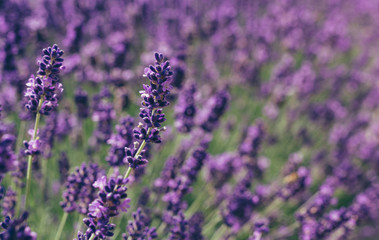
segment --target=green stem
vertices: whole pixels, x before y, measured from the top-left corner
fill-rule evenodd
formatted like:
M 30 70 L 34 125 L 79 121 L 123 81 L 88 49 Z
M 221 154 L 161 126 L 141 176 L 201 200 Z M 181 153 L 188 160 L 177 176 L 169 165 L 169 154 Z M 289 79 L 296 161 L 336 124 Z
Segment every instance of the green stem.
M 207 223 L 203 226 L 203 233 L 205 234 L 209 232 L 214 229 L 216 225 L 220 223 L 222 220 L 222 219 L 219 215 L 215 215 L 217 216 L 213 216 L 215 217 L 213 218 Z
M 161 222 L 161 223 L 157 229 L 157 231 L 156 231 L 158 235 L 158 236 L 162 236 L 162 234 L 163 234 L 165 229 L 167 226 L 165 222 Z
M 135 155 L 134 154 L 134 158 L 135 158 L 141 153 L 144 148 L 146 144 L 146 142 L 144 139 L 140 146 Z M 124 179 L 128 178 L 132 170 L 133 169 L 129 166 L 124 176 Z M 151 126 L 148 130 L 147 135 L 150 133 L 151 129 Z
M 221 239 L 222 236 L 224 236 L 228 229 L 225 225 L 221 225 L 215 232 L 215 234 L 213 234 L 213 236 L 209 239 L 212 240 L 216 240 Z
M 68 214 L 69 213 L 65 212 L 64 213 L 61 220 L 57 233 L 55 237 L 55 240 L 59 240 L 61 236 L 64 226 L 67 220 Z
M 140 156 L 140 154 L 144 148 L 146 144 L 146 142 L 147 141 L 143 140 L 140 146 L 139 147 L 139 148 L 135 154 L 134 157 L 135 159 L 139 154 Z M 128 178 L 132 170 L 133 169 L 129 166 L 126 173 L 125 172 L 124 179 Z M 150 133 L 152 129 L 152 127 L 149 127 L 146 135 L 148 136 Z M 155 111 L 155 109 L 153 109 L 152 112 L 152 116 L 154 115 Z
M 284 203 L 283 201 L 279 199 L 276 199 L 268 205 L 263 211 L 262 214 L 263 216 L 268 215 L 270 215 L 272 212 L 278 210 L 276 209 L 281 209 L 281 208 Z
M 25 196 L 24 209 L 26 210 L 28 202 L 29 194 L 30 190 L 31 178 L 32 158 L 33 157 L 32 155 L 28 155 L 28 164 L 26 180 L 26 191 Z M 41 116 L 39 112 L 41 108 L 42 104 L 44 100 L 44 96 L 42 96 L 40 100 L 37 108 L 37 112 L 35 122 L 34 130 L 32 138 L 32 140 L 36 140 L 38 128 L 40 120 L 40 116 Z
M 133 169 L 129 166 L 125 175 L 124 174 L 124 179 L 128 178 L 132 170 Z
M 93 240 L 95 238 L 95 234 L 92 234 L 89 240 Z
M 198 195 L 196 199 L 195 199 L 187 210 L 186 213 L 191 215 L 196 212 L 199 208 L 204 207 L 205 203 L 205 202 L 209 197 L 209 195 L 205 194 L 201 194 L 203 195 Z

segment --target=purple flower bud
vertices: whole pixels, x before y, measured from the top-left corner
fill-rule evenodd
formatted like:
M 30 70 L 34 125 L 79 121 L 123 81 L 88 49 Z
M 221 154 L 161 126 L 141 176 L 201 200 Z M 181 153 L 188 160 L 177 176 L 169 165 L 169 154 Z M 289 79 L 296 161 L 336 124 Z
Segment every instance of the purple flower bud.
M 173 224 L 171 228 L 170 229 L 170 234 L 168 240 L 187 239 L 188 239 L 188 221 L 186 220 L 184 215 L 183 212 L 179 212 L 179 214 L 178 215 L 173 217 Z
M 15 215 L 15 210 L 17 199 L 17 193 L 10 188 L 8 188 L 4 197 L 2 205 L 2 215 L 5 217 L 9 216 L 7 217 L 13 218 Z
M 111 135 L 110 139 L 106 142 L 111 145 L 106 160 L 111 166 L 122 166 L 125 164 L 124 159 L 126 157 L 125 150 L 126 147 L 132 147 L 133 141 L 133 133 L 134 119 L 131 117 L 125 117 L 120 119 L 120 124 L 115 126 L 117 133 Z
M 25 147 L 25 151 L 24 151 L 26 155 L 37 155 L 41 154 L 41 141 L 38 136 L 39 132 L 39 130 L 37 130 L 37 136 L 35 140 L 31 139 L 29 142 L 25 141 L 23 142 Z M 28 132 L 29 135 L 33 137 L 33 129 L 30 129 Z
M 49 47 L 43 50 L 43 54 L 42 61 L 38 62 L 40 68 L 37 73 L 37 76 L 31 75 L 26 85 L 27 89 L 25 93 L 25 97 L 28 97 L 29 101 L 25 106 L 29 111 L 34 112 L 38 111 L 44 115 L 49 115 L 51 111 L 56 108 L 58 104 L 58 100 L 63 90 L 62 84 L 59 81 L 59 77 L 58 75 L 62 67 L 63 57 L 62 59 L 63 51 L 59 49 L 56 43 L 53 47 Z M 43 102 L 39 109 L 39 103 L 40 99 L 43 99 Z
M 198 116 L 198 120 L 199 124 L 203 130 L 207 132 L 211 132 L 217 127 L 220 117 L 223 115 L 227 108 L 230 98 L 229 91 L 226 89 L 222 89 L 224 90 L 219 91 L 208 100 L 208 101 L 201 112 L 200 112 Z
M 253 236 L 248 239 L 251 240 L 261 240 L 262 238 L 263 233 L 268 233 L 269 231 L 269 229 L 266 222 L 262 221 L 260 221 L 253 224 L 255 225 L 255 229 L 253 233 Z
M 191 85 L 183 89 L 179 94 L 177 105 L 175 107 L 175 119 L 176 117 L 175 125 L 177 128 L 179 132 L 183 132 L 186 133 L 190 132 L 195 123 L 194 122 L 194 118 L 196 114 L 195 98 L 196 90 L 196 86 L 195 84 L 191 84 Z
M 60 157 L 58 161 L 59 170 L 60 176 L 60 182 L 63 183 L 65 183 L 64 182 L 68 176 L 68 174 L 70 167 L 69 159 L 68 158 L 66 152 L 61 152 Z
M 306 169 L 308 168 L 302 166 L 297 169 L 298 170 L 291 173 L 286 176 L 285 177 L 283 181 L 286 184 L 278 191 L 278 196 L 284 200 L 287 200 L 292 197 L 306 190 L 310 185 L 312 180 L 309 169 Z
M 188 221 L 188 240 L 203 240 L 204 238 L 202 235 L 202 227 L 204 220 L 205 220 L 203 214 L 200 212 L 198 212 L 194 214 L 193 215 Z
M 104 102 L 106 101 L 96 102 L 95 100 L 93 101 L 97 103 L 96 104 L 93 111 L 92 118 L 93 122 L 97 122 L 97 128 L 94 132 L 93 135 L 96 140 L 96 144 L 100 143 L 104 143 L 111 137 L 112 129 L 112 121 L 116 118 L 116 114 L 113 107 L 112 103 Z
M 1 124 L 3 123 L 0 123 L 0 177 L 7 172 L 15 170 L 16 166 L 16 156 L 13 151 L 13 146 L 15 142 L 16 138 L 12 135 L 7 133 L 6 132 L 1 130 Z
M 4 221 L 0 223 L 0 226 L 5 230 L 1 232 L 0 233 L 0 238 L 3 239 L 10 239 L 31 240 L 35 240 L 37 239 L 37 235 L 34 231 L 33 233 L 28 225 L 27 227 L 26 221 L 28 217 L 28 213 L 24 212 L 20 217 L 21 218 L 14 218 L 12 219 L 8 216 L 5 217 Z
M 141 208 L 138 208 L 137 211 L 132 213 L 133 220 L 128 222 L 128 224 L 126 228 L 126 232 L 122 236 L 124 240 L 129 240 L 127 239 L 135 240 L 144 239 L 149 240 L 156 239 L 158 236 L 155 227 L 149 228 L 150 222 L 147 216 L 142 212 Z
M 79 169 L 79 167 L 76 168 L 74 173 L 70 174 L 67 178 L 65 185 L 65 190 L 62 195 L 63 200 L 60 204 L 66 212 L 76 211 L 81 214 L 88 214 L 88 205 L 95 199 L 97 195 L 97 191 L 95 186 L 93 185 L 100 177 L 104 175 L 104 171 L 95 164 L 90 164 L 87 166 L 84 162 Z
M 89 102 L 88 95 L 86 91 L 81 89 L 82 88 L 78 88 L 75 92 L 74 100 L 77 108 L 77 114 L 80 119 L 84 119 L 88 117 L 89 115 Z
M 162 129 L 160 129 L 162 123 L 166 120 L 165 116 L 162 112 L 162 108 L 167 106 L 169 103 L 166 98 L 172 88 L 171 83 L 171 77 L 173 73 L 171 72 L 169 62 L 163 62 L 163 55 L 159 53 L 155 53 L 157 63 L 153 66 L 150 66 L 144 70 L 144 74 L 143 76 L 148 78 L 151 84 L 147 85 L 143 85 L 144 90 L 140 91 L 141 96 L 143 100 L 142 103 L 142 107 L 139 115 L 144 123 L 140 123 L 137 128 L 134 129 L 134 137 L 142 141 L 144 140 L 147 142 L 160 143 L 161 139 L 159 134 Z
M 130 200 L 127 196 L 126 192 L 127 188 L 124 186 L 128 181 L 128 179 L 124 179 L 122 176 L 114 177 L 107 178 L 106 176 L 103 176 L 92 185 L 99 190 L 98 194 L 98 198 L 93 201 L 89 206 L 88 217 L 83 220 L 88 228 L 85 235 L 88 239 L 93 234 L 97 237 L 101 239 L 105 239 L 106 237 L 113 236 L 113 232 L 115 225 L 109 222 L 110 218 L 118 215 L 120 211 L 126 212 L 128 208 L 130 208 L 129 204 Z M 83 234 L 79 233 L 78 237 L 83 239 Z

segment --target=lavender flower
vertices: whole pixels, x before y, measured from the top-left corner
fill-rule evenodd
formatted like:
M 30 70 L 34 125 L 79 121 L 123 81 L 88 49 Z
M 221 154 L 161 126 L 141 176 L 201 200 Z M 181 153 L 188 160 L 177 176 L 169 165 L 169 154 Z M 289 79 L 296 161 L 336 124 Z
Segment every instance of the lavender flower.
M 256 124 L 253 125 L 248 128 L 246 136 L 244 140 L 239 147 L 239 152 L 241 156 L 245 156 L 245 155 L 252 158 L 256 158 L 262 144 L 265 133 L 263 122 L 261 120 L 257 120 Z
M 263 234 L 268 232 L 269 230 L 268 226 L 267 228 L 267 223 L 259 221 L 255 223 L 255 229 L 253 233 L 253 236 L 248 239 L 251 240 L 259 240 L 261 239 Z
M 2 215 L 5 217 L 9 216 L 7 217 L 13 218 L 15 215 L 15 209 L 17 201 L 17 195 L 15 191 L 14 191 L 10 188 L 8 188 L 4 197 L 2 205 Z
M 202 213 L 200 212 L 196 212 L 188 221 L 188 240 L 203 240 L 204 238 L 202 234 L 202 226 L 204 221 L 204 217 Z
M 199 115 L 199 124 L 203 130 L 207 132 L 211 132 L 217 127 L 220 117 L 223 115 L 227 108 L 230 97 L 229 93 L 227 89 L 223 89 L 223 90 L 216 92 L 209 100 L 206 104 L 203 110 Z
M 174 156 L 170 156 L 166 161 L 164 167 L 161 172 L 160 177 L 155 180 L 154 183 L 153 191 L 158 193 L 161 194 L 167 192 L 169 186 L 168 185 L 170 179 L 175 179 L 178 173 L 179 175 L 179 170 L 183 164 L 186 159 L 186 156 L 194 143 L 194 138 L 190 138 L 192 139 L 183 140 L 177 152 Z
M 37 239 L 37 235 L 36 233 L 31 231 L 30 227 L 26 226 L 26 221 L 28 217 L 28 213 L 24 212 L 21 216 L 21 217 L 16 219 L 12 219 L 8 216 L 5 217 L 4 221 L 0 223 L 1 227 L 5 230 L 1 232 L 0 233 L 0 239 L 9 239 L 30 240 L 35 240 Z
M 16 138 L 13 135 L 9 134 L 2 130 L 2 128 L 0 125 L 0 177 L 6 173 L 10 171 L 11 171 L 15 170 L 16 166 L 16 156 L 13 151 L 13 146 L 15 142 Z
M 334 192 L 337 185 L 337 179 L 333 177 L 329 177 L 320 188 L 319 192 L 315 195 L 314 199 L 307 205 L 304 211 L 300 211 L 300 212 L 297 216 L 299 220 L 303 219 L 303 218 L 308 216 L 311 217 L 317 217 L 321 216 L 325 209 L 332 205 L 336 205 L 337 199 L 333 197 Z
M 226 225 L 230 226 L 234 232 L 238 232 L 238 231 L 250 218 L 254 211 L 261 202 L 261 198 L 258 194 L 253 194 L 250 190 L 251 182 L 253 177 L 251 172 L 248 172 L 246 176 L 241 180 L 237 184 L 232 194 L 228 197 L 227 201 L 226 206 L 221 212 L 224 221 Z
M 132 149 L 128 147 L 125 148 L 125 160 L 129 163 L 129 167 L 133 168 L 134 169 L 144 165 L 149 162 L 148 161 L 144 156 L 146 150 L 139 151 L 139 148 L 137 144 L 134 144 L 134 145 L 133 149 Z M 136 154 L 139 153 L 138 155 Z
M 155 53 L 156 62 L 154 66 L 150 65 L 149 68 L 145 68 L 144 76 L 148 78 L 150 82 L 150 85 L 144 85 L 144 90 L 140 92 L 143 99 L 142 107 L 139 115 L 145 123 L 140 123 L 134 131 L 134 137 L 137 139 L 144 140 L 148 142 L 160 143 L 159 128 L 164 121 L 166 120 L 161 108 L 166 106 L 170 103 L 165 99 L 171 88 L 171 77 L 173 73 L 170 70 L 170 65 L 168 61 L 164 62 L 164 58 L 162 54 Z
M 155 53 L 155 57 L 156 61 L 154 66 L 151 65 L 147 68 L 145 68 L 143 76 L 149 78 L 150 85 L 143 85 L 144 90 L 140 91 L 142 99 L 143 97 L 142 106 L 139 115 L 143 122 L 139 123 L 137 128 L 133 129 L 134 137 L 142 142 L 136 145 L 132 148 L 125 148 L 126 154 L 126 159 L 131 168 L 136 168 L 147 163 L 147 160 L 142 155 L 140 149 L 142 150 L 145 144 L 150 142 L 157 143 L 161 143 L 160 132 L 165 128 L 161 128 L 161 124 L 166 120 L 161 108 L 168 106 L 169 104 L 166 98 L 172 88 L 171 83 L 172 79 L 171 78 L 172 74 L 170 65 L 168 61 L 164 61 L 164 56 L 159 53 Z
M 29 141 L 24 141 L 25 151 L 24 151 L 26 155 L 35 155 L 33 156 L 40 155 L 41 153 L 41 141 L 39 137 L 38 138 L 39 132 L 39 130 L 37 130 L 36 138 L 33 139 L 34 131 L 33 129 L 29 129 L 28 133 L 31 137 L 31 140 Z
M 106 160 L 111 166 L 121 166 L 125 164 L 124 159 L 126 155 L 125 151 L 125 147 L 130 147 L 133 143 L 133 133 L 134 119 L 131 117 L 125 117 L 120 119 L 120 123 L 116 127 L 116 134 L 112 134 L 110 139 L 106 142 L 111 145 Z
M 80 119 L 84 119 L 88 117 L 89 115 L 89 104 L 88 95 L 86 91 L 80 88 L 77 88 L 75 92 L 74 101 L 76 105 L 77 109 L 77 114 L 79 118 Z
M 194 122 L 194 118 L 196 114 L 195 98 L 196 90 L 196 86 L 195 84 L 191 84 L 180 92 L 179 95 L 177 104 L 175 107 L 175 119 L 176 117 L 175 125 L 177 128 L 179 132 L 187 133 L 190 132 L 195 123 Z
M 69 160 L 67 156 L 66 152 L 61 152 L 60 157 L 58 161 L 59 170 L 60 176 L 60 182 L 63 183 L 65 183 L 64 182 L 68 176 L 68 174 L 70 166 Z
M 149 228 L 150 221 L 149 220 L 146 215 L 142 212 L 141 208 L 138 208 L 136 212 L 133 212 L 132 217 L 133 217 L 133 221 L 129 221 L 127 226 L 126 228 L 127 232 L 122 235 L 123 239 L 126 240 L 140 240 L 144 239 L 149 240 L 156 239 L 158 236 L 155 227 Z
M 188 221 L 186 220 L 184 215 L 183 212 L 179 212 L 179 213 L 177 216 L 173 217 L 173 225 L 170 229 L 170 234 L 168 240 L 184 240 L 188 239 Z
M 65 185 L 66 188 L 62 195 L 63 200 L 60 204 L 64 210 L 64 211 L 69 212 L 76 211 L 81 214 L 88 214 L 88 205 L 95 199 L 97 195 L 96 187 L 92 185 L 100 178 L 100 177 L 104 175 L 104 171 L 96 164 L 92 163 L 87 166 L 84 162 L 79 169 L 79 167 L 76 168 L 74 173 L 70 174 L 67 178 Z
M 206 152 L 210 139 L 206 138 L 197 149 L 195 149 L 191 156 L 187 160 L 181 170 L 182 174 L 178 176 L 174 179 L 170 179 L 168 183 L 169 190 L 163 197 L 163 201 L 168 203 L 167 210 L 171 211 L 175 215 L 181 210 L 185 209 L 187 205 L 183 200 L 183 197 L 192 190 L 191 185 L 195 182 L 198 173 L 202 167 L 207 156 L 207 152 Z
M 112 122 L 114 118 L 115 120 L 116 115 L 112 103 L 111 103 L 103 101 L 97 103 L 93 110 L 92 119 L 95 122 L 97 122 L 97 128 L 94 132 L 93 135 L 96 141 L 96 143 L 94 144 L 104 143 L 110 138 L 112 131 Z
M 210 140 L 210 139 L 205 138 L 200 144 L 200 146 L 196 149 L 194 151 L 190 157 L 187 160 L 181 170 L 181 173 L 185 176 L 186 176 L 188 180 L 192 183 L 195 181 L 198 173 L 201 169 L 208 155 L 207 154 L 207 150 Z
M 238 154 L 229 152 L 225 152 L 225 153 L 212 157 L 207 162 L 207 178 L 209 182 L 212 182 L 213 186 L 217 189 L 221 188 L 233 175 L 235 173 L 243 166 L 242 161 Z
M 59 95 L 63 92 L 62 84 L 59 82 L 59 78 L 58 74 L 62 68 L 62 64 L 63 60 L 62 56 L 64 53 L 56 44 L 50 47 L 43 49 L 43 56 L 41 61 L 38 61 L 39 69 L 37 72 L 37 76 L 32 75 L 29 79 L 26 85 L 28 87 L 26 91 L 25 96 L 29 98 L 26 108 L 32 112 L 37 112 L 38 110 L 40 114 L 47 115 L 53 110 L 57 107 Z
M 307 189 L 307 188 L 311 183 L 312 180 L 310 175 L 310 171 L 305 167 L 299 167 L 298 171 L 293 172 L 285 177 L 284 180 L 285 186 L 284 186 L 279 190 L 278 195 L 278 196 L 284 200 L 288 200 L 290 198 Z
M 154 186 L 153 190 L 158 193 L 164 193 L 167 191 L 168 187 L 168 183 L 170 179 L 175 179 L 177 170 L 180 166 L 179 167 L 180 163 L 179 159 L 175 156 L 172 156 L 167 159 L 161 173 L 161 176 L 154 181 Z
M 92 235 L 96 236 L 92 239 L 96 240 L 99 239 L 104 239 L 107 237 L 113 236 L 113 230 L 115 225 L 110 223 L 110 218 L 118 215 L 120 211 L 126 212 L 128 208 L 130 208 L 129 204 L 130 200 L 127 196 L 126 192 L 127 188 L 124 186 L 128 181 L 128 179 L 124 179 L 122 176 L 112 177 L 107 180 L 107 176 L 103 176 L 94 183 L 93 186 L 99 189 L 98 198 L 93 201 L 89 206 L 88 218 L 85 218 L 83 221 L 88 228 L 85 234 L 79 233 L 79 239 L 89 239 Z

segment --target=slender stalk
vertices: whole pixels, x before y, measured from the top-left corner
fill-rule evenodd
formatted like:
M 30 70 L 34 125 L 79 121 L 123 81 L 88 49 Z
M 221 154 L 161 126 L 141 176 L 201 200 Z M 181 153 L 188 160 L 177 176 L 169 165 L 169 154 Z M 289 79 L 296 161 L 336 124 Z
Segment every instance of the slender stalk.
M 136 158 L 139 154 L 140 156 L 140 154 L 144 148 L 146 144 L 146 142 L 147 141 L 143 140 L 137 151 L 134 156 Z M 124 179 L 128 178 L 132 170 L 133 169 L 129 166 L 125 175 L 124 174 Z M 149 127 L 146 135 L 148 136 L 150 133 L 152 129 L 152 127 L 150 127 L 150 129 Z M 152 112 L 152 116 L 154 115 L 155 111 L 155 109 L 153 109 Z
M 89 240 L 93 240 L 95 238 L 95 234 L 92 234 Z
M 55 237 L 55 240 L 59 240 L 61 236 L 63 229 L 67 220 L 68 214 L 69 213 L 65 212 L 64 213 L 61 220 L 57 233 Z
M 162 233 L 163 235 L 165 229 L 166 229 L 167 226 L 165 222 L 162 221 L 158 228 L 157 227 L 157 231 L 156 231 L 158 235 L 158 236 L 162 236 Z
M 217 240 L 222 238 L 220 237 L 227 235 L 225 234 L 228 230 L 227 226 L 223 225 L 221 225 L 215 232 L 210 239 L 211 240 Z
M 222 220 L 222 219 L 219 215 L 215 215 L 217 216 L 213 216 L 215 217 L 213 218 L 207 223 L 203 226 L 203 233 L 206 234 L 215 228 L 215 226 L 221 222 Z
M 135 155 L 133 156 L 136 157 L 141 153 L 141 152 L 144 148 L 146 144 L 146 142 L 144 139 L 140 146 Z M 132 170 L 133 169 L 129 166 L 124 176 L 124 179 L 128 178 Z M 147 132 L 148 135 L 151 129 L 150 127 L 148 130 L 148 134 Z
M 132 170 L 133 169 L 129 166 L 125 175 L 124 174 L 124 179 L 128 178 Z
M 24 209 L 28 208 L 27 207 L 30 189 L 31 180 L 31 176 L 32 160 L 33 156 L 32 155 L 28 155 L 28 164 L 26 180 L 26 189 L 25 196 Z M 42 96 L 40 100 L 37 108 L 37 112 L 35 122 L 34 130 L 32 138 L 32 140 L 36 140 L 38 128 L 40 120 L 40 116 L 41 116 L 39 112 L 41 108 L 42 104 L 44 100 L 44 96 Z

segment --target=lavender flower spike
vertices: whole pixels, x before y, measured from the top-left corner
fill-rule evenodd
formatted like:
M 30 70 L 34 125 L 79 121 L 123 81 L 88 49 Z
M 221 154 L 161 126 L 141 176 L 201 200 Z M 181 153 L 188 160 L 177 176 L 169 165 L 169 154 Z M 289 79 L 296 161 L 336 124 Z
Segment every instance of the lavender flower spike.
M 58 106 L 58 99 L 63 90 L 62 85 L 59 81 L 59 74 L 62 67 L 63 60 L 62 56 L 64 53 L 55 43 L 53 47 L 49 47 L 42 50 L 43 55 L 41 61 L 38 61 L 39 69 L 36 76 L 32 75 L 26 84 L 27 88 L 25 95 L 28 99 L 26 106 L 27 109 L 32 112 L 36 112 L 35 124 L 31 140 L 28 142 L 24 143 L 27 149 L 26 153 L 28 154 L 28 164 L 26 182 L 25 203 L 25 207 L 28 202 L 28 198 L 31 179 L 31 169 L 33 153 L 30 148 L 39 152 L 39 143 L 37 136 L 41 113 L 43 115 L 47 115 Z M 38 147 L 36 150 L 34 145 Z
M 129 167 L 124 177 L 118 176 L 117 178 L 111 177 L 108 182 L 105 176 L 95 182 L 93 186 L 99 188 L 99 197 L 90 204 L 88 217 L 83 220 L 88 228 L 86 233 L 78 233 L 78 240 L 91 239 L 89 240 L 105 239 L 106 237 L 113 236 L 113 230 L 115 225 L 110 223 L 110 218 L 118 215 L 119 211 L 126 211 L 129 206 L 130 199 L 127 197 L 125 184 L 128 182 L 128 178 L 132 170 L 148 162 L 143 158 L 144 148 L 147 142 L 161 143 L 160 132 L 165 129 L 160 126 L 166 120 L 165 116 L 162 112 L 162 108 L 170 104 L 166 98 L 172 88 L 171 81 L 172 72 L 168 61 L 164 61 L 164 56 L 159 53 L 155 53 L 155 57 L 156 61 L 154 66 L 150 65 L 144 72 L 144 76 L 148 78 L 150 83 L 149 85 L 143 85 L 144 90 L 140 92 L 143 99 L 139 115 L 143 120 L 133 132 L 134 138 L 142 142 L 135 141 L 133 149 L 125 147 L 126 156 L 124 162 L 129 162 Z M 154 237 L 156 233 L 151 233 Z
M 21 239 L 35 240 L 37 239 L 37 235 L 34 231 L 33 233 L 28 225 L 27 227 L 26 221 L 28 217 L 28 213 L 24 212 L 20 217 L 20 218 L 15 219 L 17 218 L 12 219 L 8 216 L 5 217 L 4 221 L 0 223 L 1 228 L 5 229 L 3 230 L 5 231 L 0 232 L 0 239 L 18 239 L 23 240 Z
M 126 160 L 129 164 L 129 168 L 125 178 L 128 176 L 131 170 L 147 163 L 147 160 L 143 158 L 143 149 L 146 143 L 150 142 L 157 143 L 161 143 L 160 132 L 165 129 L 160 126 L 166 120 L 165 115 L 162 111 L 162 108 L 170 104 L 169 103 L 166 98 L 170 91 L 173 72 L 168 61 L 164 61 L 164 56 L 159 53 L 155 53 L 156 62 L 154 66 L 152 65 L 145 69 L 143 76 L 148 78 L 150 83 L 149 85 L 143 85 L 144 90 L 140 91 L 143 100 L 139 115 L 143 121 L 139 123 L 133 132 L 136 139 L 142 141 L 141 143 L 136 142 L 133 148 L 125 147 L 126 156 Z
M 126 212 L 128 208 L 130 208 L 129 204 L 130 200 L 127 196 L 126 192 L 127 188 L 124 186 L 128 181 L 128 179 L 123 179 L 123 177 L 119 176 L 116 178 L 112 177 L 108 179 L 106 176 L 103 176 L 92 185 L 99 189 L 98 198 L 93 201 L 89 206 L 88 218 L 85 218 L 83 221 L 88 228 L 85 234 L 79 232 L 78 237 L 79 240 L 84 239 L 92 239 L 90 240 L 105 239 L 108 237 L 113 236 L 113 230 L 115 226 L 114 224 L 110 223 L 110 218 L 118 215 L 120 211 Z
M 133 220 L 134 221 L 130 220 L 127 225 L 126 230 L 127 232 L 122 235 L 123 239 L 126 240 L 135 240 L 144 239 L 149 240 L 156 239 L 158 236 L 155 227 L 149 228 L 150 221 L 142 211 L 141 208 L 138 208 L 137 211 L 132 214 Z
M 62 67 L 63 60 L 62 55 L 65 53 L 55 44 L 54 46 L 43 49 L 43 54 L 42 61 L 38 61 L 39 69 L 36 76 L 31 75 L 26 85 L 27 89 L 24 95 L 30 99 L 26 105 L 27 109 L 32 112 L 38 112 L 44 115 L 48 115 L 50 111 L 56 108 L 58 104 L 58 100 L 59 96 L 63 91 L 62 85 L 59 81 L 59 77 L 58 75 Z

